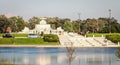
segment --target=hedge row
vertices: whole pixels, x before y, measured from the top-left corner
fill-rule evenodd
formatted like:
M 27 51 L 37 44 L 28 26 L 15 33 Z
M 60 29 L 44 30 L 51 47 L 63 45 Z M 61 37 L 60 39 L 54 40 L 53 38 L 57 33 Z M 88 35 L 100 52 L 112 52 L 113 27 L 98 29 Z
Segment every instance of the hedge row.
M 43 37 L 44 41 L 49 42 L 58 42 L 59 40 L 58 36 L 54 34 L 46 34 L 45 36 L 44 34 L 44 39 Z
M 110 40 L 115 43 L 116 43 L 120 42 L 120 35 L 118 34 L 112 34 L 110 35 L 106 35 L 106 39 Z

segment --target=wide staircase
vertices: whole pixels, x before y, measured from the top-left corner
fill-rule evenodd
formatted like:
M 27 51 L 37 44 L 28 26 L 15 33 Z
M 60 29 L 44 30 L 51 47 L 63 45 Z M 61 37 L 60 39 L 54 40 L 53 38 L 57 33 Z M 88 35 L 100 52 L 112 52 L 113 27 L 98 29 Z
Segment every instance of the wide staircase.
M 67 34 L 65 35 L 58 35 L 61 46 L 65 46 L 63 47 L 68 46 L 81 47 L 116 47 L 120 46 L 120 45 L 115 44 L 108 40 L 107 41 L 106 43 L 105 40 L 107 40 L 103 37 L 87 37 L 87 38 L 82 36 L 76 35 L 78 36 L 74 35 L 76 36 Z

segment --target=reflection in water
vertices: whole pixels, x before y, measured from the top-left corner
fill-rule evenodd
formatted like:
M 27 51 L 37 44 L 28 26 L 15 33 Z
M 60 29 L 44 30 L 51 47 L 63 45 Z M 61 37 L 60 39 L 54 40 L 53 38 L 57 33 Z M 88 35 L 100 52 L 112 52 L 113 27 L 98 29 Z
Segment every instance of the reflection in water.
M 37 65 L 50 65 L 51 61 L 51 60 L 50 56 L 46 55 L 42 55 L 38 57 L 36 61 Z
M 72 46 L 70 47 L 66 47 L 67 51 L 68 63 L 70 65 L 71 65 L 73 60 L 75 59 L 75 54 L 74 56 L 75 50 L 76 49 Z
M 80 55 L 78 59 L 79 59 L 79 65 L 85 64 L 84 65 L 104 65 L 102 62 L 105 62 L 105 60 L 107 60 L 107 56 L 106 59 L 105 58 L 101 58 L 101 55 L 98 54 L 96 54 L 96 56 L 91 54 L 91 55 Z M 106 65 L 106 64 L 105 65 Z
M 65 61 L 66 58 L 67 57 L 62 54 L 60 54 L 59 56 L 58 54 L 57 61 L 59 63 L 61 63 Z
M 25 64 L 29 64 L 29 60 L 28 56 L 23 56 L 23 63 Z
M 117 55 L 120 59 L 120 48 L 118 48 Z
M 118 55 L 120 52 L 120 48 L 119 50 L 115 48 L 80 48 L 68 47 L 66 48 L 0 48 L 0 64 L 3 63 L 7 63 L 25 65 L 69 65 L 67 64 L 72 65 L 120 65 L 120 61 L 117 60 L 120 58 L 116 57 L 119 55 L 116 56 L 116 51 Z
M 89 58 L 87 58 L 87 63 L 92 65 L 93 64 L 100 64 L 101 65 L 102 63 L 102 59 L 98 57 L 92 56 Z
M 42 54 L 38 55 L 36 61 L 37 65 L 50 65 L 51 61 L 51 59 L 50 55 L 45 54 L 47 53 L 45 49 L 40 49 L 41 52 L 44 52 Z

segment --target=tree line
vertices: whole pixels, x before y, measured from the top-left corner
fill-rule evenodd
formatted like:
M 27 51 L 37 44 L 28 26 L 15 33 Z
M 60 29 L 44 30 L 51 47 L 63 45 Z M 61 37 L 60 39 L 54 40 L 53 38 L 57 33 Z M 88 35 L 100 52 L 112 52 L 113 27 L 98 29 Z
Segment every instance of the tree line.
M 60 18 L 56 17 L 50 18 L 52 17 L 46 17 L 46 20 L 48 24 L 51 24 L 52 29 L 56 29 L 56 28 L 61 26 L 65 31 L 70 32 L 74 32 L 83 34 L 90 33 L 120 33 L 120 25 L 117 20 L 113 17 L 111 18 L 107 18 L 101 17 L 97 19 L 94 18 L 92 19 L 89 18 L 85 20 L 76 20 L 72 21 L 68 18 Z M 11 29 L 12 32 L 18 32 L 24 29 L 25 25 L 27 27 L 29 27 L 29 29 L 33 29 L 35 28 L 35 24 L 40 24 L 38 23 L 42 20 L 38 17 L 33 17 L 28 20 L 29 21 L 24 21 L 24 19 L 22 17 L 18 16 L 16 16 L 8 18 L 6 16 L 2 15 L 0 15 L 0 33 L 3 33 L 7 32 L 8 29 Z
M 22 30 L 24 28 L 25 24 L 25 23 L 22 17 L 19 16 L 8 18 L 4 15 L 0 15 L 0 33 L 7 33 L 8 31 L 7 30 L 9 29 L 13 32 L 18 32 Z

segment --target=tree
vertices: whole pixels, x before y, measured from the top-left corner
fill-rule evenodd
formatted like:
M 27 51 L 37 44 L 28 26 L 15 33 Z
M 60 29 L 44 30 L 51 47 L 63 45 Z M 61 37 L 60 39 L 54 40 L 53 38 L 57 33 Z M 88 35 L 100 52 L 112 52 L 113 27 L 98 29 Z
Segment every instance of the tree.
M 83 25 L 81 25 L 82 21 L 79 21 L 77 20 L 72 22 L 73 27 L 73 31 L 77 33 L 81 32 L 82 30 L 81 26 Z
M 54 29 L 55 29 L 59 26 L 57 26 L 58 22 L 58 17 L 53 17 L 55 18 L 47 18 L 46 20 L 48 24 L 51 24 L 51 28 Z
M 52 29 L 57 29 L 59 27 L 64 28 L 64 25 L 66 21 L 70 21 L 70 19 L 66 18 L 62 18 L 64 19 L 56 17 L 50 18 L 51 17 L 46 17 L 47 19 L 46 20 L 48 24 L 51 24 Z
M 118 30 L 119 26 L 119 24 L 118 24 L 116 19 L 112 17 L 113 18 L 100 18 L 97 20 L 102 20 L 100 21 L 104 23 L 100 25 L 103 27 L 99 30 L 99 31 L 103 33 L 109 33 L 113 32 L 111 33 L 115 32 L 119 32 L 119 28 Z M 99 27 L 100 27 L 100 26 L 99 25 Z
M 17 19 L 17 20 L 16 24 L 18 29 L 16 30 L 18 31 L 22 31 L 24 29 L 25 25 L 25 23 L 22 17 L 18 16 Z
M 22 17 L 18 16 L 17 17 L 13 17 L 9 18 L 10 24 L 11 24 L 10 27 L 12 28 L 12 32 L 18 32 L 24 29 L 25 25 L 25 23 Z
M 83 35 L 85 35 L 87 33 L 88 29 L 87 30 L 88 26 L 86 20 L 83 20 L 83 21 L 80 26 L 82 36 Z
M 9 18 L 10 23 L 11 23 L 10 27 L 12 28 L 12 32 L 17 32 L 18 28 L 17 23 L 17 17 L 14 16 L 14 17 Z
M 102 20 L 103 19 L 98 19 L 98 26 L 99 28 L 97 32 L 101 32 L 102 30 L 106 25 L 106 21 Z
M 0 33 L 4 33 L 8 31 L 6 31 L 7 29 L 10 25 L 10 23 L 6 16 L 2 15 L 0 15 Z
M 29 19 L 28 27 L 31 29 L 34 29 L 35 28 L 35 24 L 39 24 L 40 20 L 41 19 L 37 17 L 33 17 Z
M 72 32 L 73 30 L 73 26 L 71 22 L 70 21 L 66 21 L 63 28 L 65 31 Z
M 98 28 L 98 21 L 95 19 L 87 19 L 86 22 L 88 31 L 93 32 L 91 33 L 97 32 Z

